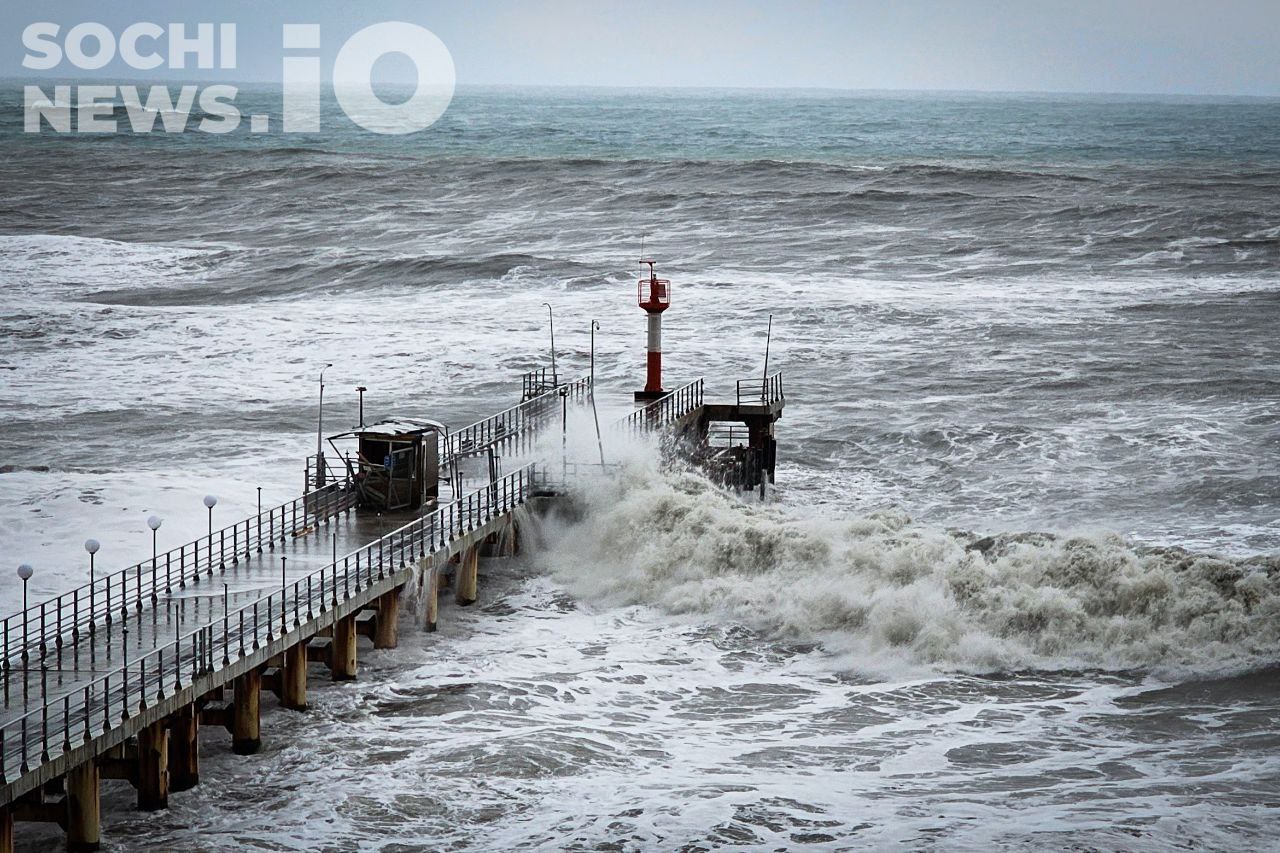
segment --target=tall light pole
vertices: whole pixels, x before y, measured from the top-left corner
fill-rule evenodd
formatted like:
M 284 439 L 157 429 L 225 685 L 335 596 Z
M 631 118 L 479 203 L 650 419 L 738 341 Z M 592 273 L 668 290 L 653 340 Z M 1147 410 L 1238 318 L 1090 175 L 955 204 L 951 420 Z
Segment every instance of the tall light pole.
M 762 391 L 761 398 L 762 402 L 767 402 L 768 365 L 771 340 L 772 312 L 768 318 L 768 324 L 766 340 L 766 345 L 762 383 Z
M 599 321 L 592 319 L 591 324 L 590 347 L 590 387 L 589 391 L 594 420 L 601 466 L 605 465 L 602 442 L 595 397 L 595 375 L 594 370 L 595 356 L 594 335 L 599 326 Z
M 152 530 L 153 546 L 152 575 L 153 590 L 152 595 L 154 600 L 156 594 L 157 582 L 157 533 L 162 523 L 162 519 L 156 515 L 151 515 L 147 520 L 147 525 Z
M 324 383 L 323 379 L 325 370 L 333 366 L 332 363 L 326 363 L 319 373 L 319 397 L 318 414 L 316 468 L 315 487 L 320 489 L 325 483 L 325 467 L 322 443 L 323 423 L 323 403 Z
M 24 684 L 25 686 L 26 667 L 28 660 L 28 653 L 27 649 L 28 641 L 28 597 L 27 584 L 33 573 L 33 568 L 30 564 L 24 563 L 17 568 L 17 573 L 23 584 L 23 644 L 22 659 L 24 667 Z
M 357 391 L 359 398 L 359 425 L 362 429 L 365 426 L 364 417 L 363 398 L 364 394 L 368 389 L 362 385 L 360 386 L 356 386 L 355 390 Z
M 551 357 L 552 377 L 553 386 L 559 385 L 556 364 L 556 353 L 554 337 L 554 322 L 552 306 L 549 302 L 544 302 L 543 305 L 548 308 L 549 321 L 550 327 L 550 338 L 551 346 L 550 353 Z
M 89 555 L 90 567 L 89 614 L 90 619 L 89 627 L 91 637 L 95 632 L 95 556 L 100 547 L 98 540 L 90 538 L 85 541 L 84 548 Z
M 211 494 L 207 494 L 202 501 L 208 510 L 208 554 L 210 575 L 212 573 L 213 565 L 212 544 L 213 522 L 212 516 L 214 507 L 217 503 L 217 497 Z

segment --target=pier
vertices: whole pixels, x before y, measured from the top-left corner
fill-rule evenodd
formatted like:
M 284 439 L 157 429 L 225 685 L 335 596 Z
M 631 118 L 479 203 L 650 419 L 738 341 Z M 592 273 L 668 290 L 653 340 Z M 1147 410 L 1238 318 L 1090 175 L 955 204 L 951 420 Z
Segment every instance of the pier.
M 0 620 L 3 646 L 3 706 L 0 710 L 0 853 L 14 850 L 15 822 L 53 822 L 65 829 L 67 850 L 97 850 L 101 839 L 101 780 L 127 780 L 136 790 L 138 809 L 164 809 L 170 796 L 199 784 L 199 731 L 210 726 L 229 730 L 233 752 L 249 756 L 261 748 L 264 694 L 274 694 L 281 709 L 305 712 L 309 679 L 316 670 L 340 681 L 357 677 L 361 639 L 374 649 L 394 649 L 405 612 L 413 611 L 422 630 L 434 630 L 441 613 L 440 596 L 450 590 L 457 606 L 477 601 L 479 559 L 510 557 L 520 550 L 520 522 L 558 498 L 582 468 L 536 458 L 539 438 L 595 393 L 589 378 L 564 383 L 543 371 L 525 377 L 522 403 L 452 432 L 405 422 L 367 427 L 334 437 L 370 435 L 388 442 L 381 490 L 369 484 L 380 463 L 363 453 L 339 455 L 337 465 L 313 456 L 306 464 L 307 490 L 302 496 L 119 570 L 91 577 L 91 582 Z M 610 428 L 625 435 L 665 434 L 668 448 L 700 461 L 746 491 L 773 479 L 773 427 L 784 405 L 781 375 L 739 384 L 736 400 L 706 402 L 701 378 L 664 393 Z M 410 428 L 432 440 L 420 463 L 432 472 L 424 495 L 447 483 L 449 498 L 407 503 L 405 512 L 380 511 L 399 476 L 403 447 L 386 438 Z M 716 424 L 738 429 L 738 444 L 716 445 Z M 480 485 L 468 489 L 465 460 L 479 460 Z M 504 457 L 524 462 L 507 474 L 498 473 Z

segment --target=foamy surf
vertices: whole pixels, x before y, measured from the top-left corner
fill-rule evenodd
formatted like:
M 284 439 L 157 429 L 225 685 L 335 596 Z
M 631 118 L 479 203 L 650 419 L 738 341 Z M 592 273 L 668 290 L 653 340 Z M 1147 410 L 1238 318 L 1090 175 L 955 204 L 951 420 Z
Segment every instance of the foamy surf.
M 901 663 L 980 672 L 1068 668 L 1137 669 L 1184 676 L 1254 668 L 1275 663 L 1280 643 L 1280 557 L 1259 557 L 1243 560 L 1137 545 L 1117 535 L 1074 536 L 1033 533 L 984 536 L 917 525 L 902 511 L 888 510 L 862 516 L 818 517 L 797 508 L 738 500 L 691 471 L 661 472 L 633 461 L 618 480 L 596 482 L 580 498 L 585 513 L 576 521 L 549 524 L 549 550 L 538 559 L 578 596 L 602 606 L 649 605 L 671 614 L 735 621 L 779 639 L 819 642 L 847 668 L 875 671 Z

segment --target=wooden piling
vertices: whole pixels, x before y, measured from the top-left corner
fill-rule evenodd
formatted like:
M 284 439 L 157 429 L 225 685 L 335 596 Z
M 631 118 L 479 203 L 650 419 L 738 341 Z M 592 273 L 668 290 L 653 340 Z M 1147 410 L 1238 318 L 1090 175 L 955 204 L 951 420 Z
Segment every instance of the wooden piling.
M 100 845 L 100 777 L 98 767 L 93 759 L 68 771 L 66 783 L 66 845 L 68 850 L 77 853 L 98 850 Z M 6 849 L 12 850 L 12 844 Z
M 234 753 L 241 755 L 249 755 L 258 752 L 261 746 L 260 733 L 260 712 L 261 672 L 257 669 L 252 669 L 235 679 L 234 690 L 232 744 Z
M 351 680 L 357 678 L 357 638 L 355 613 L 335 621 L 333 628 L 330 663 L 333 680 Z
M 477 598 L 478 564 L 479 558 L 479 545 L 474 545 L 466 548 L 462 555 L 457 570 L 455 584 L 455 600 L 457 604 L 465 606 L 474 603 Z
M 393 649 L 398 646 L 399 597 L 401 589 L 397 588 L 379 597 L 377 601 L 377 622 L 373 640 L 375 649 Z
M 188 790 L 195 787 L 199 782 L 199 752 L 198 747 L 199 713 L 194 703 L 190 704 L 169 717 L 169 786 L 171 791 L 176 792 Z
M 307 670 L 308 666 L 307 643 L 301 641 L 285 651 L 283 669 L 281 675 L 282 680 L 280 696 L 282 707 L 296 711 L 307 711 Z
M 0 853 L 14 853 L 14 839 L 13 835 L 14 825 L 14 821 L 11 809 L 8 806 L 0 807 Z
M 440 582 L 440 569 L 433 566 L 428 572 L 424 582 L 425 610 L 425 631 L 432 632 L 437 631 L 438 611 L 438 594 Z
M 138 809 L 145 811 L 165 810 L 168 805 L 169 783 L 169 730 L 163 719 L 141 730 L 138 734 L 138 756 L 137 787 Z

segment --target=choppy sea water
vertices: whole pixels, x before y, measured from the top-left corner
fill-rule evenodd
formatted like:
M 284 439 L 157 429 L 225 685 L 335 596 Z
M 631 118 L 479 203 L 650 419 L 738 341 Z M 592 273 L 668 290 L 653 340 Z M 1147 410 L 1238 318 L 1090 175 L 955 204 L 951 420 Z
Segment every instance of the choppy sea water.
M 664 334 L 669 379 L 706 375 L 712 393 L 760 370 L 767 314 L 775 315 L 771 363 L 787 372 L 778 489 L 768 506 L 722 496 L 693 474 L 632 463 L 618 485 L 588 489 L 583 519 L 547 523 L 543 548 L 518 563 L 485 566 L 481 607 L 445 610 L 439 635 L 407 634 L 399 652 L 366 654 L 359 683 L 314 689 L 310 715 L 270 714 L 261 756 L 234 758 L 211 736 L 198 790 L 175 796 L 160 820 L 132 813 L 127 786 L 108 792 L 105 837 L 120 849 L 501 848 L 523 845 L 664 849 L 895 846 L 1143 849 L 1264 847 L 1279 837 L 1280 491 L 1276 322 L 1280 317 L 1280 103 L 1248 100 L 464 90 L 439 126 L 411 139 L 377 139 L 341 127 L 324 137 L 29 137 L 7 94 L 0 157 L 0 547 L 38 566 L 32 592 L 49 594 L 84 579 L 83 538 L 97 536 L 110 566 L 145 556 L 148 513 L 163 511 L 162 548 L 197 536 L 210 490 L 225 521 L 300 488 L 299 459 L 314 443 L 316 371 L 327 360 L 326 425 L 353 421 L 357 383 L 372 414 L 420 414 L 459 424 L 511 403 L 518 372 L 546 363 L 545 300 L 555 304 L 559 359 L 584 370 L 590 318 L 601 320 L 596 361 L 606 413 L 621 412 L 641 373 L 644 320 L 631 301 L 641 241 L 676 287 Z

